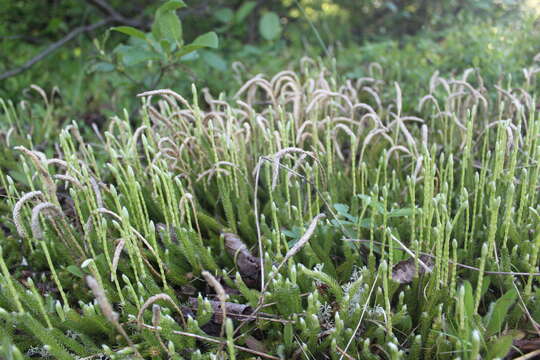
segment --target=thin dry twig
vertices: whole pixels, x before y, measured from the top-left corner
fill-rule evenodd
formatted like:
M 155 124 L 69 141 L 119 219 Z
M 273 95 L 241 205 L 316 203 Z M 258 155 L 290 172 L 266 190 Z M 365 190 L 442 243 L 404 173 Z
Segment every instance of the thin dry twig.
M 191 337 L 200 340 L 222 345 L 227 345 L 227 342 L 210 337 L 177 330 L 173 330 L 172 333 L 183 336 Z M 262 357 L 268 359 L 276 360 L 280 360 L 280 358 L 275 356 L 241 346 L 234 344 L 232 345 L 239 350 L 245 352 Z M 157 327 L 149 325 L 143 323 L 142 326 L 143 327 L 150 330 L 158 331 L 161 330 Z
M 205 270 L 201 273 L 209 285 L 211 285 L 215 291 L 219 300 L 222 314 L 222 320 L 221 324 L 220 337 L 224 337 L 223 336 L 225 329 L 225 323 L 227 316 L 225 303 L 226 303 L 228 297 L 223 287 L 211 273 Z
M 88 275 L 86 278 L 86 282 L 88 286 L 91 290 L 95 297 L 97 302 L 100 307 L 102 312 L 105 316 L 116 328 L 126 340 L 137 356 L 142 359 L 142 356 L 119 322 L 119 314 L 114 311 L 110 303 L 107 298 L 104 290 L 101 284 L 93 277 Z
M 321 213 L 314 217 L 305 232 L 302 236 L 286 254 L 281 262 L 276 269 L 272 274 L 267 282 L 267 286 L 273 278 L 279 271 L 284 264 L 304 247 L 311 238 L 320 219 L 325 219 L 326 215 Z M 262 293 L 263 295 L 266 289 L 263 288 Z
M 493 275 L 521 276 L 540 276 L 540 272 L 516 272 L 494 271 L 484 271 L 484 274 Z M 382 246 L 388 247 L 389 245 L 378 241 L 363 239 L 355 239 L 345 238 L 344 241 L 350 241 L 364 243 L 368 243 L 372 241 L 375 244 Z M 481 271 L 480 268 L 464 264 L 457 262 L 455 262 L 449 258 L 448 262 L 459 267 L 475 271 Z M 419 254 L 432 258 L 436 258 L 435 255 L 423 252 L 419 252 Z M 394 247 L 394 249 L 405 251 L 403 247 Z
M 106 15 L 108 15 L 116 22 L 135 27 L 142 26 L 140 20 L 127 18 L 117 11 L 109 4 L 104 0 L 86 0 L 86 2 L 96 7 Z
M 526 360 L 535 358 L 538 355 L 540 355 L 540 349 L 538 349 L 523 355 L 519 357 L 515 358 L 515 360 Z
M 342 349 L 338 346 L 336 346 L 336 348 L 340 354 L 349 360 L 357 360 L 349 354 L 347 353 Z
M 157 294 L 149 297 L 141 307 L 137 315 L 137 323 L 140 328 L 143 324 L 142 316 L 145 310 L 151 305 L 160 300 L 168 302 L 172 304 L 175 309 L 180 315 L 182 323 L 185 327 L 187 324 L 183 313 L 170 296 L 164 293 L 160 293 L 162 294 Z
M 256 168 L 255 180 L 254 193 L 254 212 L 256 229 L 258 246 L 260 262 L 261 282 L 261 288 L 262 290 L 265 286 L 264 258 L 264 252 L 263 247 L 259 216 L 258 199 L 258 190 L 259 186 L 258 186 L 260 175 L 260 170 L 262 166 L 264 158 L 263 156 L 260 156 Z

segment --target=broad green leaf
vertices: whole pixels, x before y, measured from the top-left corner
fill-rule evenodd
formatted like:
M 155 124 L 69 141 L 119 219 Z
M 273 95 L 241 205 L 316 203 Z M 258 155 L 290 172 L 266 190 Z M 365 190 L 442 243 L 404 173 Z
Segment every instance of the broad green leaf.
M 168 54 L 171 50 L 175 44 L 171 44 L 171 42 L 170 41 L 166 39 L 163 39 L 159 41 L 160 48 L 162 49 L 164 53 Z
M 200 47 L 217 48 L 219 45 L 219 41 L 217 35 L 213 32 L 208 32 L 204 34 L 199 36 L 194 40 L 192 44 L 195 45 L 202 46 Z
M 128 35 L 131 36 L 142 39 L 146 39 L 146 34 L 143 32 L 133 27 L 127 26 L 118 26 L 120 27 L 115 27 L 111 28 L 112 30 L 120 32 Z
M 371 206 L 375 208 L 380 213 L 384 213 L 385 211 L 383 204 L 380 202 L 372 199 L 372 197 L 364 194 L 357 194 L 356 196 L 358 197 L 367 203 L 368 206 Z
M 289 230 L 282 230 L 283 235 L 284 235 L 291 238 L 296 239 L 298 238 L 297 234 Z
M 115 66 L 113 64 L 105 62 L 98 62 L 93 65 L 90 70 L 92 72 L 110 72 L 114 70 L 115 68 Z
M 485 276 L 483 282 L 482 281 L 481 297 L 484 297 L 488 290 L 491 284 L 492 277 L 490 276 Z
M 468 281 L 464 281 L 463 283 L 464 289 L 464 305 L 466 316 L 468 319 L 472 319 L 475 310 L 474 309 L 474 298 L 472 285 Z
M 187 5 L 181 0 L 170 0 L 158 8 L 157 12 L 168 12 L 176 10 L 180 8 L 187 7 Z
M 253 10 L 256 6 L 258 4 L 254 1 L 247 1 L 238 9 L 235 15 L 235 22 L 238 23 L 242 22 Z
M 490 309 L 484 319 L 486 326 L 486 336 L 491 336 L 496 334 L 500 332 L 505 319 L 510 308 L 515 302 L 517 298 L 517 293 L 515 289 L 511 289 L 490 306 Z
M 486 359 L 504 358 L 509 352 L 512 345 L 513 340 L 513 336 L 508 335 L 498 338 L 486 346 L 488 351 Z
M 115 52 L 119 53 L 125 66 L 133 66 L 146 61 L 159 59 L 159 55 L 152 51 L 137 46 L 121 45 L 115 49 Z
M 345 204 L 342 204 L 338 203 L 333 205 L 336 210 L 340 215 L 347 214 L 348 214 L 349 210 L 349 206 Z
M 190 45 L 182 46 L 176 53 L 175 51 L 175 56 L 179 58 L 182 58 L 189 54 L 190 54 L 196 51 L 197 50 L 202 48 L 202 46 L 195 45 L 193 44 L 188 44 Z
M 157 40 L 161 40 L 166 39 L 172 42 L 182 43 L 182 24 L 176 13 L 172 12 L 164 12 L 166 13 L 157 14 L 153 25 L 152 26 L 152 32 Z
M 158 42 L 162 37 L 161 31 L 157 20 L 157 13 L 156 16 L 153 23 L 152 22 L 151 31 L 152 35 L 155 41 Z
M 273 12 L 268 12 L 260 19 L 259 26 L 259 30 L 262 36 L 267 40 L 272 40 L 276 39 L 280 36 L 282 29 L 279 18 L 277 14 Z
M 74 265 L 69 265 L 66 269 L 67 271 L 76 276 L 80 278 L 83 278 L 84 276 L 84 272 L 78 267 Z
M 160 58 L 154 53 L 150 51 L 142 49 L 135 49 L 128 52 L 124 55 L 123 59 L 124 65 L 129 66 L 133 66 L 145 62 L 152 60 L 156 60 Z
M 189 53 L 180 57 L 180 60 L 183 61 L 193 61 L 199 59 L 200 57 L 198 53 L 199 52 L 194 51 L 194 52 Z
M 211 67 L 222 72 L 227 70 L 227 63 L 223 58 L 223 57 L 218 54 L 209 51 L 201 52 L 201 56 L 204 61 Z
M 349 212 L 349 206 L 345 204 L 341 204 L 339 203 L 333 205 L 339 215 L 344 217 L 350 221 L 349 224 L 355 223 L 358 221 L 357 217 L 352 216 Z
M 229 8 L 223 8 L 216 10 L 213 14 L 213 16 L 219 21 L 223 23 L 227 24 L 231 22 L 234 16 L 234 12 Z
M 357 225 L 360 227 L 368 229 L 371 229 L 372 225 L 372 219 L 370 218 L 363 218 L 365 219 L 361 219 L 359 223 Z
M 181 0 L 170 0 L 159 8 L 156 12 L 154 23 L 152 25 L 152 33 L 157 42 L 164 39 L 181 44 L 183 34 L 181 21 L 176 14 L 176 10 L 187 5 Z
M 193 43 L 182 47 L 174 54 L 178 57 L 182 57 L 186 55 L 202 48 L 217 48 L 219 43 L 217 35 L 213 32 L 209 32 L 196 38 Z

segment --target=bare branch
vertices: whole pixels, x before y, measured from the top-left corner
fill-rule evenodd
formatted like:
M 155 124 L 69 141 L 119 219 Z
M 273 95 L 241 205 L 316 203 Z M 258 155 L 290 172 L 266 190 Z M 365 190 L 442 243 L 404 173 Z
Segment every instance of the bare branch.
M 142 15 L 135 19 L 131 19 L 124 16 L 111 7 L 105 0 L 86 0 L 86 2 L 95 7 L 106 15 L 106 18 L 93 24 L 78 27 L 69 32 L 66 36 L 50 45 L 37 55 L 22 65 L 6 72 L 0 75 L 0 80 L 2 80 L 19 74 L 27 70 L 40 61 L 70 41 L 74 39 L 79 35 L 83 33 L 90 32 L 109 23 L 117 23 L 136 27 L 140 27 L 142 23 L 140 19 Z
M 0 80 L 2 80 L 19 74 L 27 70 L 35 64 L 54 52 L 67 43 L 75 38 L 80 34 L 92 31 L 113 21 L 113 18 L 109 18 L 100 21 L 96 23 L 89 25 L 78 27 L 74 29 L 63 38 L 50 45 L 44 50 L 40 53 L 22 65 L 18 67 L 8 71 L 0 75 Z
M 107 16 L 112 18 L 113 21 L 121 23 L 129 26 L 138 27 L 142 25 L 139 19 L 131 19 L 127 18 L 117 11 L 104 0 L 86 0 L 86 2 L 92 5 L 98 9 Z

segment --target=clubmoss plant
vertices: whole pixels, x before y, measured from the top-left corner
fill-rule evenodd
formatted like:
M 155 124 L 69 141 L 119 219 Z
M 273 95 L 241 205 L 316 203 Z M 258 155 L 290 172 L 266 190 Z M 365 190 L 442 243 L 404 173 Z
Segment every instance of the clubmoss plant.
M 425 89 L 417 89 L 418 104 L 405 103 L 413 96 L 378 64 L 369 66 L 371 77 L 350 81 L 312 60 L 303 59 L 299 72 L 283 71 L 270 78 L 259 74 L 244 84 L 231 100 L 193 87 L 191 99 L 164 88 L 140 93 L 142 107 L 134 119 L 123 113 L 90 139 L 75 122 L 62 129 L 56 149 L 43 152 L 5 142 L 19 153 L 19 169 L 0 171 L 0 190 L 6 193 L 6 206 L 2 207 L 0 302 L 1 349 L 15 359 L 41 351 L 59 359 L 79 357 L 201 359 L 294 358 L 439 359 L 507 356 L 512 344 L 512 330 L 531 330 L 537 321 L 539 232 L 538 199 L 540 148 L 537 135 L 540 123 L 535 104 L 536 89 L 532 73 L 520 84 L 502 79 L 496 87 L 486 88 L 479 71 L 471 70 L 447 79 L 435 72 Z M 3 102 L 11 118 L 24 116 Z

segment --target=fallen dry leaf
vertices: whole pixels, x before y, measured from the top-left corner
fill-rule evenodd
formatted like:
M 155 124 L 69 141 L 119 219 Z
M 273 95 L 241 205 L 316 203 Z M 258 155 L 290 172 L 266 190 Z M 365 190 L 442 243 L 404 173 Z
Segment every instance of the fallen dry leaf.
M 411 257 L 411 258 L 399 262 L 393 267 L 392 272 L 392 279 L 397 282 L 403 284 L 407 284 L 412 282 L 417 275 L 415 263 L 415 258 Z M 426 265 L 430 273 L 434 267 L 433 258 L 427 255 L 421 255 L 418 259 Z M 418 268 L 418 276 L 428 272 L 423 266 L 419 265 Z
M 540 358 L 540 338 L 536 337 L 538 338 L 524 339 L 513 340 L 513 347 L 510 351 L 503 359 L 506 360 L 514 359 L 525 354 L 532 355 L 532 357 L 527 357 L 527 359 L 536 359 Z
M 249 305 L 233 303 L 231 302 L 224 302 L 226 312 L 226 316 L 232 319 L 242 321 L 253 320 L 253 317 L 248 316 L 252 314 L 253 310 Z M 221 305 L 221 301 L 208 300 L 211 305 L 214 314 L 212 320 L 214 322 L 217 324 L 222 324 L 223 320 Z M 192 309 L 196 311 L 198 307 L 198 299 L 193 297 L 189 298 L 189 303 Z
M 225 243 L 225 247 L 228 253 L 233 256 L 241 276 L 246 285 L 250 288 L 256 288 L 260 287 L 261 279 L 261 267 L 260 258 L 252 255 L 249 251 L 247 247 L 242 241 L 238 235 L 231 233 L 223 233 Z
M 223 322 L 223 312 L 221 308 L 221 302 L 217 301 L 209 300 L 211 305 L 213 314 L 210 320 L 204 324 L 200 324 L 203 331 L 209 335 L 218 336 L 220 335 Z M 238 304 L 230 302 L 225 302 L 226 317 L 242 322 L 255 320 L 255 318 L 252 314 L 253 310 L 250 306 L 242 304 Z M 188 300 L 189 306 L 183 306 L 182 311 L 185 317 L 190 316 L 196 319 L 196 314 L 198 306 L 198 299 L 191 296 Z
M 253 350 L 255 350 L 264 353 L 268 353 L 268 351 L 262 342 L 250 335 L 249 335 L 245 337 L 245 342 L 247 347 Z

